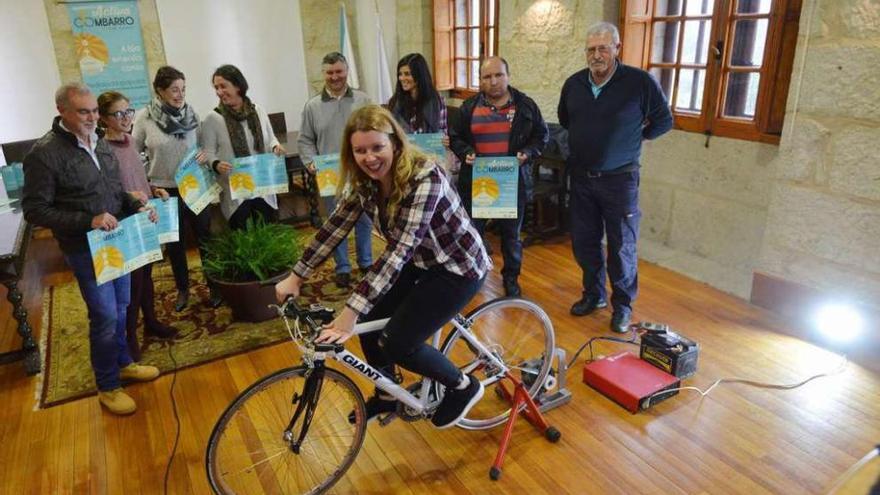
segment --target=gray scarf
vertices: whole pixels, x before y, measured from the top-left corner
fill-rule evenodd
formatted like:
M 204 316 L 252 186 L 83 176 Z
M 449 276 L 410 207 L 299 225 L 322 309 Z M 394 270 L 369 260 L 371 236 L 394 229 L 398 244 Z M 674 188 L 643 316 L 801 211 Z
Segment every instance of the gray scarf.
M 148 115 L 157 125 L 163 132 L 174 136 L 179 139 L 184 139 L 186 133 L 196 128 L 199 123 L 198 117 L 196 113 L 189 104 L 185 104 L 182 108 L 178 109 L 166 104 L 158 97 L 154 97 L 147 107 Z

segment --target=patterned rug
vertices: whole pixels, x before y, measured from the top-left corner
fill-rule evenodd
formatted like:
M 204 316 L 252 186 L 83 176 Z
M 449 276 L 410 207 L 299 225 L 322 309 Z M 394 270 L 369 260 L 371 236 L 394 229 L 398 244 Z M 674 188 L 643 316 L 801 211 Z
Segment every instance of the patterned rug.
M 138 331 L 142 349 L 142 364 L 157 366 L 163 374 L 175 370 L 169 355 L 168 346 L 173 346 L 172 351 L 178 369 L 189 367 L 275 343 L 289 338 L 282 322 L 277 318 L 259 323 L 233 322 L 230 309 L 224 305 L 214 309 L 207 304 L 209 293 L 204 282 L 198 257 L 194 255 L 189 258 L 190 274 L 190 304 L 184 311 L 177 313 L 173 309 L 177 294 L 170 266 L 166 259 L 153 266 L 153 277 L 155 288 L 157 317 L 161 322 L 175 326 L 180 332 L 173 340 L 166 340 L 144 337 L 142 322 Z M 87 311 L 75 281 L 45 289 L 43 296 L 43 380 L 40 395 L 40 407 L 45 408 L 97 393 L 89 358 Z M 342 308 L 350 291 L 338 288 L 333 282 L 333 262 L 329 259 L 304 285 L 302 297 L 308 303 L 319 301 L 337 310 Z M 383 241 L 373 236 L 374 261 L 385 247 Z M 354 240 L 349 241 L 353 259 Z

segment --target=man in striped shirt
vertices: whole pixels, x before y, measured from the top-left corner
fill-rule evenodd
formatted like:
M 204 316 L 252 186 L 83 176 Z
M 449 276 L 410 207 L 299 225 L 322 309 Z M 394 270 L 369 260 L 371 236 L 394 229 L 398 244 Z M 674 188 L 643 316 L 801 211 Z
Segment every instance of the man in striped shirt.
M 461 106 L 460 119 L 450 128 L 450 147 L 462 164 L 458 182 L 459 191 L 464 205 L 472 217 L 472 173 L 476 156 L 516 156 L 520 164 L 517 207 L 517 217 L 513 219 L 495 219 L 501 230 L 501 241 L 504 264 L 502 271 L 504 289 L 507 296 L 519 296 L 521 291 L 518 281 L 522 260 L 522 244 L 520 236 L 526 202 L 532 188 L 531 162 L 540 155 L 549 138 L 548 130 L 537 105 L 532 99 L 509 85 L 509 66 L 502 57 L 490 57 L 483 62 L 480 68 L 480 93 L 466 100 Z M 474 222 L 482 235 L 487 220 L 479 219 Z

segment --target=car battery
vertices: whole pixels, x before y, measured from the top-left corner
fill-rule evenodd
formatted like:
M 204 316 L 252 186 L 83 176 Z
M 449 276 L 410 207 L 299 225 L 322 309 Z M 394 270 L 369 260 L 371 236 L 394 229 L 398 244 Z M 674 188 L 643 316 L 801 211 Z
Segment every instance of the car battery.
M 699 350 L 698 344 L 683 336 L 674 332 L 665 325 L 648 323 L 640 323 L 639 325 L 644 331 L 640 340 L 640 358 L 660 369 L 680 379 L 691 377 L 696 373 Z

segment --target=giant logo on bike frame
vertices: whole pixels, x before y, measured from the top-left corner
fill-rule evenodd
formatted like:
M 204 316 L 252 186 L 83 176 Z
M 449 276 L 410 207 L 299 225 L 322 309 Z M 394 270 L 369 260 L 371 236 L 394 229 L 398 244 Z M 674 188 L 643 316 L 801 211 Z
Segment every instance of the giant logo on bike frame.
M 350 354 L 346 354 L 342 356 L 342 361 L 369 378 L 374 381 L 376 381 L 384 376 L 380 372 L 372 368 L 367 364 L 362 362 L 352 355 Z

